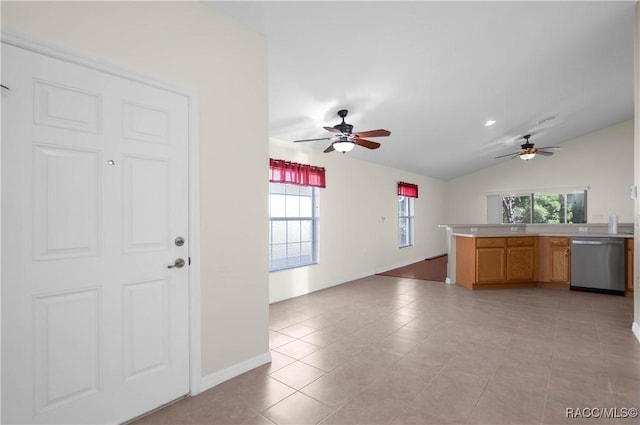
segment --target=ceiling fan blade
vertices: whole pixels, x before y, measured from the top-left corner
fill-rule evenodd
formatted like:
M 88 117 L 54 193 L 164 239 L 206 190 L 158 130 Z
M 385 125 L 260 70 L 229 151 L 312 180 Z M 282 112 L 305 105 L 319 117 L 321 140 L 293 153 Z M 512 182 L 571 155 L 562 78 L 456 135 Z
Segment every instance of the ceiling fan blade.
M 364 139 L 358 138 L 357 137 L 354 141 L 355 144 L 369 149 L 376 149 L 380 147 L 380 143 L 375 142 Z
M 330 132 L 337 133 L 341 133 L 341 131 L 333 127 L 324 126 L 326 127 L 322 127 L 326 130 Z
M 545 149 L 562 149 L 558 146 L 549 146 L 547 147 L 543 147 L 537 148 L 538 150 Z
M 551 156 L 555 153 L 553 152 L 549 152 L 538 149 L 536 153 L 538 155 L 547 156 Z
M 390 131 L 383 129 L 376 129 L 378 130 L 374 130 L 359 132 L 353 134 L 359 137 L 381 137 L 388 136 L 392 133 Z
M 515 153 L 511 153 L 495 157 L 495 159 L 497 159 L 510 156 L 514 155 L 518 155 L 521 153 L 519 152 L 513 152 Z
M 333 146 L 333 142 L 331 145 L 327 147 L 324 151 L 324 153 L 328 153 L 333 151 L 335 150 Z
M 316 141 L 325 140 L 329 140 L 332 138 L 330 137 L 327 137 L 325 138 L 306 139 L 298 140 L 293 141 L 293 143 L 303 142 Z

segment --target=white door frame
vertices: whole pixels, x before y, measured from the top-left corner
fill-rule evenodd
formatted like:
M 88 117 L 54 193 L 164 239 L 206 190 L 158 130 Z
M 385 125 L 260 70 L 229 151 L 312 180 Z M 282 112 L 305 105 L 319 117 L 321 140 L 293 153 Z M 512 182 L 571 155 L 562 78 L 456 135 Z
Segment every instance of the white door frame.
M 87 56 L 59 46 L 40 41 L 3 30 L 1 34 L 1 42 L 10 45 L 78 65 L 178 94 L 184 96 L 188 99 L 189 116 L 188 125 L 188 167 L 189 229 L 188 233 L 190 266 L 188 270 L 189 302 L 189 381 L 190 395 L 195 395 L 201 392 L 202 388 L 201 357 L 201 301 L 200 249 L 199 146 L 197 104 L 197 98 L 194 90 L 178 86 L 104 60 Z

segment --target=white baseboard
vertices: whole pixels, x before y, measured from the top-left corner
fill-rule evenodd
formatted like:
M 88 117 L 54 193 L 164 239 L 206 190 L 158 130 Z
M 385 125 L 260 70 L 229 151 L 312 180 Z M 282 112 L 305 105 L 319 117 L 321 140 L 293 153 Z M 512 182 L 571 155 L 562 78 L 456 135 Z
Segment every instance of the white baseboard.
M 224 369 L 202 377 L 200 387 L 201 392 L 205 391 L 242 374 L 248 371 L 268 363 L 271 362 L 271 356 L 269 350 L 267 352 Z
M 344 284 L 356 280 L 368 277 L 376 273 L 369 272 L 344 277 L 336 280 L 332 280 L 308 287 L 303 288 L 299 287 L 292 288 L 291 286 L 283 288 L 285 290 L 278 290 L 274 289 L 274 286 L 270 286 L 270 298 L 269 303 L 271 304 L 293 298 L 305 295 L 332 287 Z
M 640 342 L 640 325 L 638 322 L 634 321 L 632 325 L 632 331 L 634 334 L 637 340 Z

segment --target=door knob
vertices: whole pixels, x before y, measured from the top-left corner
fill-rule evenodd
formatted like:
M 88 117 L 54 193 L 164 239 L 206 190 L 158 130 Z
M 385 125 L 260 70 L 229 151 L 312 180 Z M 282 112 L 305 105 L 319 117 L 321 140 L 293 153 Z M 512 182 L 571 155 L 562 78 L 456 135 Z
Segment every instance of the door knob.
M 185 260 L 182 258 L 177 258 L 174 263 L 174 264 L 167 266 L 169 269 L 172 268 L 182 268 L 185 264 Z

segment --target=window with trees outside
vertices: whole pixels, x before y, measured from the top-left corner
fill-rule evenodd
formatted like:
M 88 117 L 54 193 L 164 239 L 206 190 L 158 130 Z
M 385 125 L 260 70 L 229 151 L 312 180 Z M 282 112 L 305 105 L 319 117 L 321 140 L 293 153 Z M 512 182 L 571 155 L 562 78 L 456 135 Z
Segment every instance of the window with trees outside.
M 564 223 L 587 223 L 587 190 L 574 190 L 573 191 L 524 193 L 508 194 L 492 197 L 497 201 L 501 202 L 502 223 L 545 223 L 549 224 Z

